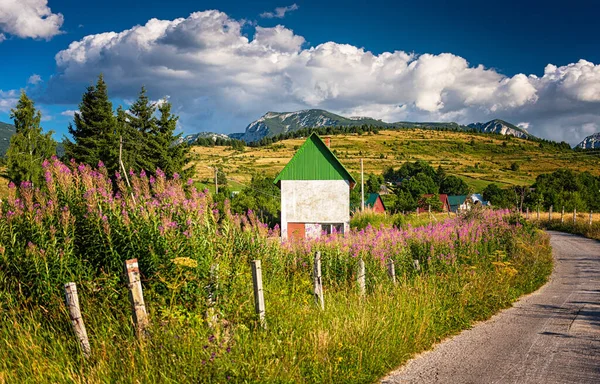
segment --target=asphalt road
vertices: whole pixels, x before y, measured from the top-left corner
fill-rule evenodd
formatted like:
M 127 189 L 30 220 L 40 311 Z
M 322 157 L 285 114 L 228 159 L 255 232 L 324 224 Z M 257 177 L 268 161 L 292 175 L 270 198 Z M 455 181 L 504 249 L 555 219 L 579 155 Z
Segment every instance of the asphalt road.
M 440 344 L 431 351 L 421 354 L 401 368 L 383 379 L 381 383 L 553 383 L 600 383 L 600 242 L 558 232 L 550 232 L 555 268 L 550 280 L 546 285 L 536 292 L 519 300 L 514 306 Z

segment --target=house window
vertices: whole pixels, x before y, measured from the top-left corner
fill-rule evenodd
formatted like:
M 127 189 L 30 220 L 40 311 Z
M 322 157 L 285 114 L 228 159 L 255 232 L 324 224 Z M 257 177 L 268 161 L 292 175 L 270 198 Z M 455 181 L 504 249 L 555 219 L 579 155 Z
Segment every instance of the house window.
M 342 223 L 336 223 L 332 224 L 323 224 L 321 225 L 322 233 L 326 234 L 330 234 L 334 232 L 339 234 L 340 233 L 344 234 L 344 224 Z

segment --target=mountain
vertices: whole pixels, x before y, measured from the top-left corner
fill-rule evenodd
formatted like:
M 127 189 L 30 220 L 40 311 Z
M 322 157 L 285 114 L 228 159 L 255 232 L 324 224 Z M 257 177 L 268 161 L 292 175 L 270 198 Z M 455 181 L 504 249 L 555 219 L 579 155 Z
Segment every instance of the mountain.
M 216 133 L 212 132 L 199 132 L 199 133 L 187 135 L 181 138 L 180 142 L 185 142 L 191 145 L 195 143 L 199 138 L 209 138 L 213 140 L 215 140 L 218 138 L 229 140 L 231 137 L 225 134 Z
M 10 138 L 15 132 L 15 128 L 13 125 L 1 122 L 0 123 L 0 157 L 4 156 L 9 146 L 10 142 Z
M 249 124 L 243 134 L 233 134 L 229 136 L 235 138 L 249 142 L 257 141 L 265 137 L 269 137 L 288 132 L 304 128 L 311 128 L 333 126 L 358 126 L 363 125 L 388 126 L 391 125 L 382 121 L 367 117 L 353 117 L 347 118 L 324 110 L 316 109 L 310 109 L 294 112 L 287 112 L 283 113 L 273 112 L 268 112 L 257 120 Z
M 600 149 L 600 132 L 598 132 L 587 137 L 580 143 L 576 146 L 579 148 L 586 149 Z
M 521 138 L 529 138 L 534 136 L 525 131 L 525 130 L 507 122 L 499 119 L 495 119 L 485 123 L 473 123 L 468 125 L 467 127 L 474 130 L 485 133 L 493 133 L 505 135 L 510 135 L 515 136 Z

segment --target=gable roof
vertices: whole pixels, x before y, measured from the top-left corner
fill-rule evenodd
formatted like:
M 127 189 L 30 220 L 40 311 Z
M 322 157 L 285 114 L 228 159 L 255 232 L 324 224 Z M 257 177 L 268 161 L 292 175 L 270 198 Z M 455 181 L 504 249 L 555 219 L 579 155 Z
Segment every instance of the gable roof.
M 387 211 L 385 204 L 378 193 L 370 193 L 368 198 L 365 202 L 365 207 L 373 207 L 378 199 L 380 199 L 383 206 Z
M 456 196 L 448 196 L 448 202 L 450 206 L 458 206 L 462 204 L 466 201 L 467 197 L 466 195 L 458 195 Z
M 422 196 L 424 199 L 428 199 L 432 197 L 437 196 L 442 204 L 443 207 L 450 204 L 448 201 L 448 195 L 446 194 L 441 194 L 437 195 L 431 194 L 425 194 Z
M 302 145 L 281 172 L 277 176 L 273 183 L 279 185 L 281 180 L 346 180 L 350 182 L 350 188 L 354 187 L 356 181 L 322 140 L 316 133 L 312 133 Z

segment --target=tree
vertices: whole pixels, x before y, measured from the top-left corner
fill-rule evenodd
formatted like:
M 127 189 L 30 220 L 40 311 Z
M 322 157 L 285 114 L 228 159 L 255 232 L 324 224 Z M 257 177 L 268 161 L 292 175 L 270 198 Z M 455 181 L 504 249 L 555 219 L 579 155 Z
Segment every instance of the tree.
M 158 132 L 155 139 L 158 144 L 156 154 L 158 161 L 158 166 L 168 175 L 188 173 L 183 170 L 189 160 L 190 146 L 181 140 L 182 133 L 174 134 L 177 127 L 177 122 L 179 118 L 171 113 L 172 104 L 164 100 L 158 108 L 160 115 L 157 121 Z
M 442 185 L 441 184 L 446 177 L 447 176 L 446 172 L 441 165 L 439 165 L 436 172 L 436 179 L 435 179 L 438 185 Z
M 444 194 L 453 195 L 466 195 L 470 192 L 469 187 L 464 180 L 461 179 L 456 176 L 451 175 L 444 178 L 440 184 L 440 193 Z
M 396 200 L 395 211 L 397 212 L 414 211 L 417 207 L 417 203 L 409 191 L 399 189 L 396 193 Z
M 94 166 L 101 160 L 110 172 L 118 169 L 118 151 L 117 120 L 114 115 L 111 102 L 108 97 L 107 86 L 101 74 L 95 86 L 89 86 L 83 95 L 78 111 L 74 116 L 74 125 L 70 123 L 68 129 L 74 141 L 65 138 L 65 157 Z
M 509 208 L 514 207 L 516 203 L 514 191 L 510 189 L 500 189 L 497 185 L 492 183 L 487 186 L 483 191 L 483 196 L 484 200 L 489 201 L 493 207 L 500 208 Z
M 369 174 L 366 181 L 365 186 L 365 194 L 367 195 L 371 193 L 378 193 L 382 184 L 384 183 L 383 176 L 379 175 Z
M 273 179 L 262 176 L 253 176 L 249 186 L 245 188 L 238 194 L 231 199 L 231 208 L 234 213 L 245 214 L 249 209 L 255 212 L 262 222 L 267 223 L 271 227 L 280 222 L 280 191 L 278 187 L 273 184 Z
M 10 118 L 14 119 L 14 124 L 16 132 L 11 138 L 9 147 L 6 154 L 9 179 L 18 184 L 24 181 L 30 181 L 36 185 L 41 183 L 43 179 L 44 173 L 42 162 L 56 154 L 56 143 L 51 137 L 52 131 L 44 133 L 42 128 L 40 127 L 41 115 L 40 111 L 35 109 L 35 105 L 33 101 L 27 97 L 26 93 L 23 91 L 15 108 L 11 110 Z
M 425 194 L 438 194 L 438 186 L 435 182 L 432 177 L 424 173 L 420 173 L 415 176 L 409 179 L 402 182 L 400 189 L 404 190 L 411 194 L 414 200 L 417 201 Z

